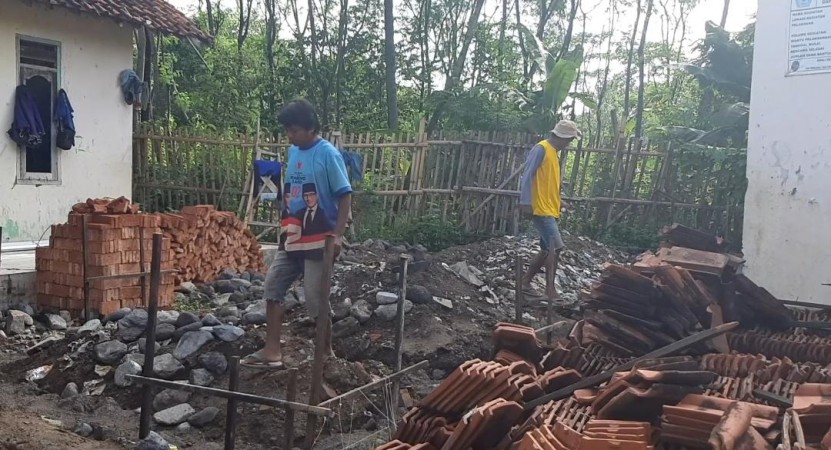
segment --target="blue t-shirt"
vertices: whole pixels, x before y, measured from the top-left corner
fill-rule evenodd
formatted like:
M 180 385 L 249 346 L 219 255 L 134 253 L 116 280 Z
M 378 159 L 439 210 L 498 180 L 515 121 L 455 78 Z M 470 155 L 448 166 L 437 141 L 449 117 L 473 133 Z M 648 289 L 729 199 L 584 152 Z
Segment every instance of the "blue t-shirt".
M 338 203 L 341 196 L 352 192 L 345 165 L 340 153 L 332 144 L 324 139 L 320 139 L 311 148 L 303 149 L 293 145 L 289 148 L 285 182 L 288 189 L 285 193 L 287 209 L 284 213 L 281 230 L 284 235 L 284 246 L 286 251 L 295 256 L 304 256 L 308 258 L 317 258 L 322 255 L 326 236 L 334 231 L 338 216 Z

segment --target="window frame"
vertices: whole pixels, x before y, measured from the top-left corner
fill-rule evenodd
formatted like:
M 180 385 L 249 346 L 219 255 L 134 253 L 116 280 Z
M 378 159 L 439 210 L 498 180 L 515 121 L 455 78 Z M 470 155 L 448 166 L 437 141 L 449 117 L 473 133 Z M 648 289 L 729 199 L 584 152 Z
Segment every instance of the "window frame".
M 61 42 L 23 34 L 16 34 L 15 44 L 16 54 L 16 75 L 18 84 L 22 84 L 24 80 L 24 69 L 44 72 L 54 74 L 54 90 L 53 97 L 56 97 L 57 93 L 61 88 L 62 47 Z M 18 145 L 18 170 L 16 184 L 37 185 L 61 185 L 60 161 L 61 153 L 56 145 L 57 130 L 54 121 L 54 99 L 50 116 L 49 131 L 51 135 L 51 160 L 52 168 L 50 173 L 42 172 L 26 172 L 26 148 Z M 53 46 L 56 48 L 56 68 L 21 63 L 21 42 L 29 42 Z

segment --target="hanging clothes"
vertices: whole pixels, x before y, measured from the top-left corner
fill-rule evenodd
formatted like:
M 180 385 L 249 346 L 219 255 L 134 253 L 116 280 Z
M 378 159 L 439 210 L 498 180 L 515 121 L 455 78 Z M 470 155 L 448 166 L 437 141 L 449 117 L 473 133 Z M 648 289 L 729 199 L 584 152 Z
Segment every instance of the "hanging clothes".
M 256 160 L 253 162 L 254 174 L 254 189 L 253 196 L 258 197 L 263 200 L 269 200 L 273 201 L 282 199 L 280 190 L 282 186 L 281 182 L 282 176 L 282 165 L 280 161 L 264 160 Z M 264 184 L 267 184 L 268 191 L 261 192 Z
M 74 112 L 65 90 L 61 89 L 58 93 L 55 108 L 55 120 L 57 127 L 56 146 L 64 150 L 70 150 L 75 144 L 75 136 L 76 132 L 73 117 Z
M 12 125 L 8 132 L 8 134 L 14 142 L 23 147 L 35 147 L 41 144 L 46 132 L 42 121 L 40 112 L 29 88 L 24 85 L 16 87 L 15 98 L 14 115 Z
M 345 164 L 349 176 L 350 182 L 363 182 L 363 159 L 362 155 L 356 152 L 352 152 L 341 150 L 340 152 Z
M 148 101 L 149 94 L 147 84 L 140 79 L 136 72 L 130 69 L 123 70 L 119 77 L 122 93 L 126 103 L 133 106 L 137 109 L 141 109 L 142 105 Z

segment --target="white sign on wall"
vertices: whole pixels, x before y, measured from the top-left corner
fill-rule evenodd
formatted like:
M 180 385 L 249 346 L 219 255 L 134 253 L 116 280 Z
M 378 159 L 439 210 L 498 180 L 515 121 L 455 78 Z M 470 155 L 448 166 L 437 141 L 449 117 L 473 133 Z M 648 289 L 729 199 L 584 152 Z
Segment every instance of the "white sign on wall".
M 788 67 L 786 72 L 788 76 L 805 75 L 831 72 L 831 0 L 790 0 L 791 4 L 788 43 Z

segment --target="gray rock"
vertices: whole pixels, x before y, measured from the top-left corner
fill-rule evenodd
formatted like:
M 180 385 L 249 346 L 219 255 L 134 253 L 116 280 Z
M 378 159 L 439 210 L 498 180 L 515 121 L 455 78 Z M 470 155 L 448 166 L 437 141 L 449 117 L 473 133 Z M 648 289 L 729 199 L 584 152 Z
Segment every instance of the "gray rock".
M 193 323 L 199 322 L 199 318 L 196 314 L 189 312 L 181 312 L 175 323 L 176 327 L 180 328 Z
M 359 300 L 350 308 L 350 312 L 351 316 L 357 319 L 361 324 L 366 323 L 370 319 L 372 315 L 372 311 L 370 308 L 370 304 L 365 300 Z
M 145 338 L 140 338 L 138 341 L 138 346 L 139 352 L 143 353 L 147 353 L 147 348 L 146 343 L 147 339 Z M 161 347 L 159 343 L 158 342 L 154 342 L 154 354 L 159 351 Z
M 120 341 L 116 340 L 112 340 L 97 344 L 94 348 L 95 359 L 103 364 L 112 365 L 117 363 L 128 353 L 128 349 L 127 345 Z
M 23 312 L 31 317 L 34 316 L 35 312 L 32 306 L 27 303 L 25 304 L 18 304 L 11 307 L 8 309 L 11 311 L 13 310 Z M 31 326 L 34 322 L 27 322 L 26 326 Z
M 79 390 L 77 384 L 73 382 L 68 382 L 61 394 L 61 399 L 65 399 L 73 397 L 79 395 Z
M 251 279 L 252 283 L 255 282 L 264 282 L 265 280 L 266 275 L 262 273 L 252 273 L 251 275 Z
M 78 330 L 79 334 L 89 333 L 93 333 L 101 329 L 101 321 L 98 319 L 93 319 L 84 323 Z
M 131 361 L 137 364 L 141 367 L 145 366 L 144 365 L 145 355 L 141 353 L 131 353 L 126 355 L 122 361 L 122 364 L 126 362 Z
M 179 424 L 176 428 L 176 432 L 181 433 L 187 433 L 191 431 L 192 429 L 191 425 L 187 422 L 186 422 Z
M 167 441 L 155 432 L 151 431 L 146 438 L 138 442 L 134 450 L 169 450 L 170 446 Z
M 227 365 L 228 365 L 226 357 L 221 353 L 217 352 L 207 352 L 199 356 L 198 361 L 203 367 L 213 374 L 218 375 L 224 374 L 227 369 Z
M 174 295 L 174 304 L 179 305 L 189 300 L 189 294 L 188 294 L 181 292 L 175 292 Z
M 222 318 L 222 320 L 227 323 L 225 324 L 232 325 L 238 325 L 241 323 L 241 319 L 237 317 L 231 316 L 227 316 Z
M 119 324 L 118 329 L 115 335 L 117 338 L 125 342 L 133 342 L 143 335 L 144 335 L 145 329 L 136 327 L 126 326 Z
M 406 299 L 410 300 L 416 304 L 428 304 L 432 299 L 433 301 L 433 296 L 428 289 L 422 286 L 417 285 L 407 286 Z
M 216 294 L 216 293 L 213 287 L 209 284 L 197 284 L 197 291 L 202 294 L 208 298 L 213 298 Z
M 240 293 L 232 293 L 229 298 L 229 302 L 238 305 L 246 301 L 246 297 L 244 294 Z
M 201 386 L 209 386 L 215 379 L 213 375 L 206 369 L 202 368 L 198 368 L 191 371 L 189 378 L 190 384 Z
M 118 319 L 119 326 L 131 327 L 138 328 L 146 328 L 148 319 L 148 314 L 146 310 L 141 309 L 137 309 L 132 311 L 128 314 L 119 320 Z
M 436 297 L 432 300 L 436 303 L 448 309 L 452 309 L 453 308 L 453 304 L 451 300 L 445 298 L 437 297 Z
M 215 337 L 225 342 L 232 342 L 236 341 L 242 337 L 245 333 L 243 329 L 235 326 L 229 325 L 221 325 L 213 327 L 213 333 Z
M 156 331 L 156 335 L 155 337 L 156 341 L 164 341 L 173 337 L 176 331 L 176 329 L 174 325 L 170 323 L 164 323 L 157 326 Z
M 397 253 L 399 254 L 406 253 L 407 251 L 406 247 L 405 247 L 401 245 L 394 245 L 389 248 L 390 253 L 391 252 Z
M 210 327 L 222 325 L 221 324 L 221 323 L 214 315 L 209 313 L 204 316 L 201 321 L 204 326 L 212 326 Z
M 258 299 L 262 299 L 264 295 L 264 287 L 262 286 L 256 285 L 252 285 L 249 290 L 249 292 L 253 298 Z
M 192 406 L 186 403 L 183 403 L 158 412 L 154 414 L 154 420 L 161 425 L 174 426 L 186 421 L 196 412 Z
M 434 369 L 432 372 L 432 378 L 435 380 L 441 380 L 445 378 L 447 374 L 447 372 L 443 370 L 439 369 Z
M 240 278 L 234 278 L 236 279 L 229 280 L 234 287 L 239 291 L 244 290 L 246 290 L 252 287 L 252 285 L 251 281 Z
M 139 375 L 143 368 L 135 362 L 128 360 L 117 367 L 115 372 L 114 379 L 115 384 L 120 387 L 126 387 L 133 384 L 132 380 L 128 379 L 125 375 Z
M 192 331 L 184 334 L 178 342 L 173 354 L 176 359 L 181 360 L 186 359 L 197 352 L 203 346 L 214 339 L 212 332 L 202 331 Z
M 242 323 L 246 325 L 257 325 L 266 323 L 267 319 L 265 313 L 261 312 L 249 312 L 244 315 L 242 319 Z
M 376 305 L 386 305 L 393 304 L 397 303 L 398 299 L 398 295 L 393 293 L 387 292 L 378 292 L 376 295 Z
M 191 393 L 186 391 L 170 389 L 164 389 L 155 396 L 153 400 L 153 405 L 154 411 L 160 411 L 188 401 L 191 397 Z
M 155 357 L 153 363 L 153 370 L 155 374 L 164 379 L 172 379 L 179 371 L 184 370 L 184 366 L 171 354 L 168 353 L 161 355 Z
M 131 312 L 131 308 L 122 308 L 108 315 L 104 318 L 103 323 L 116 322 L 127 316 Z
M 73 432 L 78 435 L 84 437 L 88 437 L 93 433 L 93 429 L 92 426 L 86 423 L 80 423 L 74 430 Z
M 209 406 L 202 410 L 194 414 L 188 419 L 188 423 L 193 426 L 201 428 L 209 424 L 214 421 L 217 416 L 219 412 L 218 408 Z
M 217 316 L 222 318 L 230 316 L 239 317 L 239 308 L 234 305 L 226 305 L 219 309 L 216 313 Z
M 231 280 L 233 279 L 238 278 L 238 273 L 230 269 L 225 269 L 218 275 L 217 276 L 217 280 Z
M 8 337 L 5 332 L 1 329 L 0 330 L 0 340 L 4 340 L 9 338 Z
M 71 324 L 73 320 L 70 312 L 66 310 L 63 310 L 59 311 L 59 316 L 64 319 L 64 320 L 67 324 Z
M 25 317 L 31 317 L 20 311 L 9 311 L 10 314 L 6 317 L 5 322 L 5 326 L 4 330 L 7 335 L 11 336 L 23 334 L 26 330 Z
M 215 297 L 212 302 L 214 306 L 221 306 L 225 305 L 229 303 L 233 294 L 229 293 L 227 294 L 221 294 Z
M 349 336 L 355 333 L 360 330 L 360 322 L 355 318 L 350 316 L 333 324 L 332 329 L 333 336 L 337 338 L 341 338 Z
M 190 282 L 182 282 L 179 286 L 177 290 L 181 292 L 189 293 L 192 292 L 197 291 L 197 287 L 194 283 Z
M 239 276 L 240 279 L 250 282 L 252 281 L 251 276 L 252 278 L 252 275 L 250 271 L 244 271 L 246 272 L 241 272 Z
M 332 309 L 333 311 L 333 320 L 336 322 L 344 319 L 350 315 L 350 311 L 352 304 L 349 299 L 346 299 L 342 302 L 337 303 Z
M 233 293 L 238 291 L 237 286 L 230 280 L 217 280 L 214 284 L 214 288 L 218 293 L 223 294 L 228 294 Z
M 391 321 L 395 319 L 397 314 L 397 304 L 390 304 L 388 305 L 384 305 L 378 306 L 375 310 L 375 314 L 383 320 L 387 321 Z M 411 311 L 413 307 L 413 303 L 408 300 L 404 300 L 404 312 L 407 313 Z
M 202 328 L 201 320 L 193 323 L 186 325 L 180 328 L 176 329 L 171 338 L 175 341 L 180 340 L 183 335 L 189 332 L 198 331 Z
M 245 313 L 258 312 L 265 314 L 267 307 L 265 300 L 259 300 L 255 302 L 250 304 L 244 311 Z
M 179 312 L 174 310 L 168 311 L 159 311 L 157 314 L 157 326 L 161 324 L 175 324 L 180 314 Z

